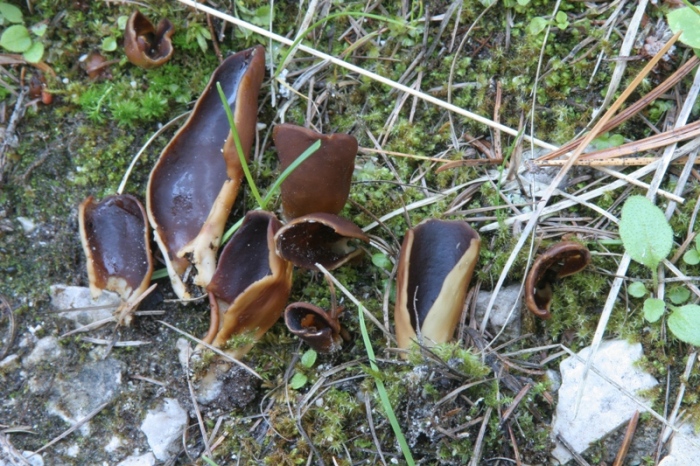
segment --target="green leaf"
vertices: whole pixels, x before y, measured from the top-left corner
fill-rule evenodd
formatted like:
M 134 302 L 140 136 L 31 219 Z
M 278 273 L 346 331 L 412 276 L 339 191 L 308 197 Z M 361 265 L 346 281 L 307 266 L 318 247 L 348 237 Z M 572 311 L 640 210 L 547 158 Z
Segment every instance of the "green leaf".
M 8 22 L 13 23 L 23 23 L 23 16 L 21 10 L 17 7 L 8 3 L 4 2 L 0 2 L 0 16 L 7 20 Z
M 302 373 L 296 372 L 290 381 L 290 387 L 293 389 L 297 390 L 301 388 L 306 385 L 308 381 L 308 377 Z
M 697 265 L 700 261 L 700 254 L 697 249 L 692 249 L 688 251 L 683 255 L 683 260 L 686 264 L 691 265 Z
M 117 49 L 117 45 L 116 38 L 112 36 L 108 36 L 103 39 L 101 46 L 102 50 L 105 51 L 109 52 L 113 51 Z
M 682 304 L 687 301 L 690 297 L 690 291 L 687 287 L 677 286 L 671 288 L 668 293 L 669 298 L 673 304 L 678 305 Z
M 643 283 L 639 282 L 634 282 L 629 285 L 628 289 L 628 293 L 632 296 L 636 298 L 640 298 L 644 297 L 647 293 L 646 287 Z
M 645 300 L 643 309 L 645 319 L 650 322 L 654 322 L 658 321 L 663 314 L 665 310 L 665 304 L 662 300 L 655 298 L 649 298 Z
M 619 134 L 612 134 L 607 132 L 591 141 L 590 145 L 596 150 L 602 150 L 610 148 L 619 146 L 624 144 L 624 137 Z
M 10 52 L 17 53 L 22 53 L 26 51 L 31 47 L 32 43 L 29 32 L 25 26 L 21 25 L 13 25 L 5 30 L 0 37 L 0 46 L 1 46 Z
M 372 255 L 371 259 L 373 264 L 378 267 L 387 270 L 391 270 L 393 267 L 393 265 L 389 258 L 383 253 L 377 253 Z
M 688 7 L 672 10 L 667 16 L 668 23 L 670 28 L 674 34 L 680 31 L 683 31 L 679 39 L 680 41 L 693 48 L 700 48 L 700 16 L 692 9 Z
M 34 42 L 31 46 L 27 51 L 23 53 L 23 56 L 26 61 L 30 63 L 38 63 L 42 59 L 44 52 L 44 45 L 40 42 Z
M 121 30 L 125 30 L 127 22 L 128 22 L 128 16 L 124 15 L 122 15 L 117 18 L 117 25 L 120 31 Z
M 568 18 L 565 12 L 560 11 L 556 14 L 555 19 L 555 21 L 558 28 L 562 30 L 566 29 L 569 25 Z
M 530 0 L 517 0 L 518 5 L 522 6 L 526 6 L 532 1 Z
M 527 32 L 532 35 L 537 35 L 543 31 L 548 26 L 548 22 L 545 18 L 541 17 L 533 17 L 526 28 Z
M 659 262 L 670 254 L 673 243 L 673 232 L 662 211 L 645 197 L 637 195 L 629 198 L 622 207 L 621 219 L 619 225 L 619 232 L 626 251 L 632 259 L 644 265 L 653 270 L 658 266 Z
M 302 355 L 301 359 L 301 363 L 304 367 L 309 368 L 311 368 L 315 363 L 317 359 L 317 353 L 314 349 L 309 349 Z
M 39 37 L 43 37 L 45 34 L 48 28 L 48 26 L 46 22 L 42 21 L 30 27 L 30 31 L 36 36 Z
M 675 337 L 682 341 L 696 346 L 700 346 L 700 306 L 693 304 L 688 304 L 674 309 L 668 319 L 668 326 Z

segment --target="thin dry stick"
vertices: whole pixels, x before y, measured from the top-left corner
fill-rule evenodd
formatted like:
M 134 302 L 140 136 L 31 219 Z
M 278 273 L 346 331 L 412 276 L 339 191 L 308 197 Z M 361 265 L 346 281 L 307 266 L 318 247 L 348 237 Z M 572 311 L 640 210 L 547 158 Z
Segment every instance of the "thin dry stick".
M 600 130 L 632 93 L 643 79 L 655 66 L 663 56 L 679 38 L 680 33 L 676 33 L 648 63 L 630 85 L 615 102 L 585 138 L 552 181 L 539 203 L 535 212 L 523 230 L 519 239 L 506 263 L 497 283 L 493 290 L 479 330 L 484 333 L 492 310 L 501 288 L 514 262 L 528 237 L 535 227 L 550 198 L 564 178 L 566 174 L 579 157 L 586 146 L 593 140 Z
M 688 358 L 685 370 L 683 375 L 680 379 L 680 386 L 675 404 L 668 421 L 670 425 L 674 425 L 678 416 L 689 378 L 697 358 L 697 352 L 693 352 Z M 666 442 L 671 434 L 672 430 L 667 428 L 666 427 L 662 433 L 662 444 Z
M 89 421 L 107 406 L 112 402 L 108 401 L 98 406 L 98 407 L 61 434 L 39 449 L 32 453 L 36 455 L 50 447 L 69 435 L 73 432 L 79 428 L 84 424 Z
M 472 457 L 469 463 L 469 466 L 476 466 L 480 463 L 481 452 L 483 445 L 483 441 L 488 424 L 493 408 L 489 406 L 486 411 L 484 415 L 484 419 L 477 437 L 474 448 Z
M 519 135 L 517 131 L 509 127 L 498 124 L 488 119 L 429 95 L 418 91 L 377 74 L 341 60 L 307 46 L 300 44 L 298 49 L 381 83 L 463 116 L 492 128 L 496 128 L 503 132 L 515 136 Z M 238 26 L 286 45 L 292 45 L 293 41 L 222 12 L 192 0 L 177 0 L 181 3 L 213 15 Z M 538 139 L 533 139 L 534 144 L 543 148 L 553 150 L 558 147 Z M 529 140 L 530 136 L 523 136 Z
M 640 411 L 636 410 L 634 414 L 628 425 L 622 444 L 614 461 L 613 466 L 623 466 L 624 462 L 624 459 L 626 456 L 632 441 L 638 423 Z

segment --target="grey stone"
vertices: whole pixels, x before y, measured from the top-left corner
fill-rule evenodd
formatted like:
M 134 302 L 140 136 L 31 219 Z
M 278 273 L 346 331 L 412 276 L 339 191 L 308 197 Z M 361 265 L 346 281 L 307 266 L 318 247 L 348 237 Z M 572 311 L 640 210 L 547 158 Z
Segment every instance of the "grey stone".
M 22 360 L 23 367 L 28 368 L 35 366 L 39 364 L 51 362 L 60 359 L 64 352 L 59 343 L 58 338 L 51 336 L 38 340 L 34 348 L 29 355 Z
M 175 399 L 166 398 L 162 404 L 156 409 L 149 410 L 141 426 L 153 453 L 158 460 L 165 461 L 178 451 L 182 434 L 188 423 L 188 416 L 186 412 Z
M 685 424 L 680 427 L 671 440 L 669 450 L 669 454 L 660 461 L 659 466 L 684 466 L 696 464 L 700 455 L 700 436 L 694 430 L 692 424 Z
M 516 284 L 501 289 L 495 302 L 490 314 L 488 328 L 496 334 L 506 327 L 502 336 L 508 339 L 514 338 L 520 336 L 521 332 L 521 306 L 522 300 L 520 290 L 520 285 Z M 477 296 L 475 307 L 475 315 L 479 326 L 483 318 L 487 307 L 492 295 L 491 291 L 480 291 Z
M 140 456 L 133 455 L 126 458 L 122 461 L 117 464 L 117 466 L 152 466 L 156 464 L 156 459 L 153 453 L 149 452 Z
M 586 450 L 590 443 L 600 439 L 630 420 L 635 411 L 646 412 L 651 404 L 635 394 L 639 391 L 652 388 L 658 383 L 652 376 L 634 365 L 642 356 L 642 347 L 639 343 L 633 344 L 620 340 L 602 342 L 592 364 L 595 369 L 619 386 L 611 384 L 591 370 L 588 374 L 580 405 L 577 400 L 579 388 L 583 383 L 582 378 L 586 360 L 590 353 L 590 347 L 585 348 L 578 353 L 582 361 L 572 357 L 565 359 L 560 365 L 562 382 L 551 434 L 556 446 L 552 454 L 562 465 L 573 457 L 555 438 L 559 434 L 579 453 Z M 618 387 L 622 388 L 642 402 L 646 409 L 636 403 Z M 580 406 L 575 416 L 577 404 Z
M 57 310 L 68 311 L 60 313 L 61 316 L 74 321 L 81 325 L 86 325 L 101 320 L 111 318 L 113 312 L 120 304 L 121 300 L 117 294 L 109 291 L 103 291 L 97 299 L 92 298 L 89 288 L 85 287 L 71 286 L 57 284 L 50 287 L 50 295 L 52 307 Z M 78 309 L 74 311 L 69 311 L 72 309 Z

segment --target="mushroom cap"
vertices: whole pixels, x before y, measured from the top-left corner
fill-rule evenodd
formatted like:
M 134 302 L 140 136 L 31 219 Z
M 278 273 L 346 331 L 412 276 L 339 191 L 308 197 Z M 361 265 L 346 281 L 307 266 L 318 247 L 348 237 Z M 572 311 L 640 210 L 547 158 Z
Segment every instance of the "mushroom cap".
M 273 130 L 273 138 L 283 171 L 293 163 L 307 148 L 317 141 L 321 141 L 321 147 L 293 171 L 281 185 L 281 195 L 283 215 L 288 220 L 308 214 L 322 212 L 336 215 L 343 209 L 349 194 L 354 163 L 358 148 L 357 140 L 352 135 L 340 133 L 325 135 L 303 127 L 286 123 L 275 126 Z
M 296 218 L 280 229 L 275 236 L 275 242 L 277 254 L 297 266 L 313 270 L 317 270 L 314 264 L 319 263 L 329 270 L 335 269 L 361 254 L 362 250 L 351 245 L 350 240 L 355 239 L 369 243 L 369 237 L 356 225 L 350 221 L 336 215 L 325 213 L 315 213 Z
M 215 264 L 215 255 L 226 220 L 237 195 L 243 174 L 237 151 L 231 141 L 229 124 L 215 84 L 220 83 L 233 112 L 242 147 L 247 158 L 254 140 L 257 117 L 257 100 L 265 69 L 264 47 L 258 46 L 233 55 L 222 62 L 214 72 L 205 90 L 197 101 L 189 118 L 165 148 L 150 175 L 147 194 L 147 210 L 156 240 L 163 253 L 175 291 L 181 297 L 186 293 L 180 278 L 190 264 L 186 254 L 191 251 L 193 259 L 208 254 L 212 275 Z
M 79 210 L 79 217 L 81 240 L 86 257 L 89 282 L 93 296 L 97 296 L 104 290 L 117 292 L 124 301 L 138 297 L 148 287 L 153 269 L 146 216 L 144 209 L 139 201 L 133 196 L 124 194 L 105 197 L 99 204 L 91 196 L 81 203 Z
M 395 319 L 398 347 L 407 349 L 419 333 L 422 338 L 422 344 L 429 346 L 450 341 L 460 317 L 473 271 L 479 256 L 480 240 L 479 234 L 463 221 L 449 221 L 430 219 L 407 231 L 402 245 L 397 274 L 397 295 L 395 309 Z
M 310 347 L 316 351 L 326 353 L 333 352 L 340 349 L 342 340 L 340 333 L 341 328 L 338 319 L 332 319 L 328 312 L 319 307 L 309 303 L 301 302 L 298 302 L 288 305 L 284 312 L 285 322 L 289 330 L 295 335 L 307 343 Z
M 246 214 L 244 221 L 239 229 L 223 249 L 216 272 L 207 288 L 219 300 L 220 320 L 220 328 L 214 339 L 213 345 L 223 347 L 233 334 L 251 333 L 255 339 L 259 339 L 280 317 L 288 300 L 292 282 L 293 265 L 276 255 L 274 248 L 274 235 L 282 225 L 272 213 L 261 211 L 251 211 Z M 234 354 L 238 357 L 242 356 L 250 347 L 245 347 Z
M 562 241 L 551 246 L 543 253 L 536 258 L 526 278 L 525 285 L 525 303 L 528 310 L 537 316 L 545 320 L 551 317 L 550 309 L 552 296 L 551 281 L 576 273 L 584 269 L 590 262 L 591 256 L 589 250 L 581 244 L 573 241 Z
M 174 32 L 174 26 L 166 17 L 160 21 L 156 30 L 148 18 L 136 9 L 128 19 L 125 29 L 124 42 L 125 54 L 131 63 L 142 68 L 150 69 L 163 65 L 171 58 L 173 51 L 171 37 Z

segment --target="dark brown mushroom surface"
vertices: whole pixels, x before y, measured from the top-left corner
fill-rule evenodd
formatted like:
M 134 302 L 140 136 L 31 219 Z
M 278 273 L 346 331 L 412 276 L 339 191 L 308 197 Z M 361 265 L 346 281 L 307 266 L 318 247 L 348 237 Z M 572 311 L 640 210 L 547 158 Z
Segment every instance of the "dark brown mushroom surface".
M 319 263 L 329 270 L 335 269 L 361 254 L 362 250 L 350 243 L 353 239 L 369 243 L 369 238 L 360 228 L 350 221 L 336 215 L 324 213 L 317 213 L 303 216 L 293 220 L 280 229 L 275 238 L 277 254 L 297 266 L 308 269 L 317 270 L 315 264 Z
M 397 275 L 397 293 L 395 309 L 395 321 L 398 347 L 407 349 L 415 339 L 426 346 L 447 342 L 451 339 L 460 317 L 473 271 L 479 257 L 480 237 L 466 222 L 430 219 L 407 231 L 402 245 Z
M 124 42 L 125 54 L 131 63 L 142 68 L 150 69 L 163 65 L 171 58 L 173 51 L 171 37 L 174 32 L 174 26 L 166 17 L 160 21 L 156 29 L 149 19 L 137 10 L 128 19 L 125 29 Z
M 590 262 L 590 252 L 586 247 L 579 243 L 572 241 L 562 241 L 551 246 L 544 253 L 537 257 L 527 276 L 525 284 L 525 305 L 535 315 L 543 319 L 547 319 L 551 317 L 550 309 L 552 297 L 552 283 L 561 278 L 582 271 Z
M 215 84 L 220 83 L 232 110 L 243 150 L 247 159 L 254 139 L 257 116 L 257 100 L 265 69 L 264 48 L 257 46 L 230 56 L 216 69 L 186 122 L 165 148 L 150 175 L 147 196 L 147 211 L 156 240 L 164 256 L 173 287 L 178 296 L 183 297 L 190 295 L 181 277 L 191 263 L 198 268 L 194 283 L 205 288 L 216 268 L 216 255 L 226 221 L 237 195 L 243 176 L 241 164 L 230 133 L 227 117 Z
M 317 352 L 328 353 L 336 351 L 341 348 L 343 339 L 341 335 L 342 328 L 339 322 L 337 313 L 333 312 L 328 312 L 313 304 L 302 302 L 296 302 L 287 306 L 284 313 L 286 325 L 291 332 L 306 343 Z
M 306 128 L 290 124 L 280 124 L 273 129 L 273 138 L 283 171 L 293 163 L 307 148 L 317 141 L 321 141 L 320 148 L 296 168 L 281 185 L 281 195 L 283 215 L 287 220 L 314 213 L 338 214 L 343 209 L 349 194 L 354 163 L 358 148 L 357 140 L 352 135 L 340 133 L 325 135 Z
M 81 240 L 86 257 L 89 282 L 92 294 L 96 297 L 104 290 L 114 291 L 119 294 L 125 303 L 134 302 L 148 287 L 153 269 L 147 223 L 146 214 L 140 202 L 131 195 L 113 195 L 97 203 L 91 195 L 79 206 L 79 217 Z
M 247 334 L 257 341 L 280 317 L 288 300 L 291 288 L 293 265 L 275 254 L 274 243 L 274 235 L 282 225 L 272 213 L 261 211 L 252 211 L 246 214 L 244 221 L 239 229 L 223 249 L 216 271 L 207 289 L 215 298 L 219 316 L 216 328 L 204 340 L 220 347 L 224 347 L 233 335 Z M 253 345 L 249 344 L 226 351 L 238 359 L 246 354 Z

